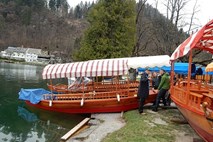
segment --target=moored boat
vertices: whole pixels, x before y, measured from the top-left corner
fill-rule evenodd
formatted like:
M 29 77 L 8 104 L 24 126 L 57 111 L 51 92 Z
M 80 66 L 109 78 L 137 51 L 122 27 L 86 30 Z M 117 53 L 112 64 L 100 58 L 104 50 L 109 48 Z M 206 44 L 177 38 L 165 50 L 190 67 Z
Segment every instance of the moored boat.
M 83 83 L 81 84 L 82 89 L 78 92 L 61 92 L 61 94 L 53 94 L 53 92 L 42 93 L 42 91 L 39 96 L 38 93 L 28 92 L 25 93 L 24 88 L 20 93 L 19 99 L 24 99 L 28 105 L 34 106 L 42 109 L 67 113 L 86 113 L 109 112 L 117 112 L 126 111 L 138 108 L 137 87 L 138 84 L 134 82 L 130 83 L 128 79 L 125 81 L 120 81 L 118 78 L 121 76 L 127 76 L 129 68 L 133 66 L 132 64 L 126 64 L 132 61 L 125 59 L 106 59 L 104 60 L 95 60 L 83 62 L 60 64 L 48 65 L 44 68 L 42 73 L 43 79 L 69 78 L 75 77 L 77 78 L 81 77 L 98 78 L 105 76 L 113 78 L 113 79 L 110 83 L 102 82 L 92 83 L 87 86 Z M 148 64 L 152 64 L 155 66 L 164 66 L 169 65 L 169 56 L 160 56 L 161 62 L 156 63 L 156 61 Z M 150 94 L 146 102 L 147 103 L 152 103 L 155 99 L 157 94 L 154 90 L 150 90 Z M 29 99 L 32 98 L 37 98 L 38 95 L 40 100 L 35 103 Z M 141 67 L 147 66 L 147 59 L 145 64 L 139 64 Z M 26 94 L 26 98 L 24 97 L 20 97 L 25 94 Z M 139 65 L 134 65 L 136 69 Z
M 213 94 L 212 85 L 207 82 L 203 82 L 200 80 L 195 80 L 191 79 L 191 65 L 193 60 L 192 57 L 192 50 L 197 50 L 195 49 L 207 51 L 213 55 L 213 20 L 212 20 L 194 34 L 184 41 L 174 52 L 171 57 L 172 67 L 172 76 L 174 73 L 174 61 L 179 58 L 189 53 L 189 63 L 188 74 L 187 78 L 183 80 L 179 80 L 174 86 L 173 83 L 173 77 L 171 77 L 172 82 L 171 83 L 171 88 L 170 90 L 171 94 L 171 98 L 174 102 L 180 111 L 192 127 L 205 141 L 209 142 L 213 142 Z

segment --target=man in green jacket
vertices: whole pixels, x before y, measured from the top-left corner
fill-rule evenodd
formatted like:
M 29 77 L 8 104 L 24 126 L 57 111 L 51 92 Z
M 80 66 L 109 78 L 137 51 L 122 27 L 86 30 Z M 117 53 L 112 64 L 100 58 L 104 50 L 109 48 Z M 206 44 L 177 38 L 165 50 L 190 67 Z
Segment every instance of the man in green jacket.
M 161 98 L 163 101 L 164 106 L 168 105 L 166 103 L 165 95 L 168 90 L 169 90 L 170 86 L 170 79 L 169 74 L 164 71 L 166 70 L 161 69 L 160 72 L 161 76 L 161 80 L 159 85 L 158 87 L 158 91 L 159 89 L 158 94 L 156 100 L 155 105 L 154 105 L 152 110 L 154 111 L 158 111 L 158 108 L 160 101 Z

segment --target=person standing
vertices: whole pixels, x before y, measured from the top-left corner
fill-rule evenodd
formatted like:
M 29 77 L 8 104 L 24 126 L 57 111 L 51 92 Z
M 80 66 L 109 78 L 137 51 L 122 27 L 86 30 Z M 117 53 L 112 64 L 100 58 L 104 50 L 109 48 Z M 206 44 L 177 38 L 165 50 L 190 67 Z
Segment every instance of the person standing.
M 158 88 L 158 93 L 155 104 L 152 110 L 156 112 L 157 110 L 158 112 L 158 108 L 161 98 L 163 101 L 164 106 L 168 105 L 166 103 L 165 95 L 168 90 L 169 90 L 170 86 L 170 79 L 169 74 L 164 71 L 166 70 L 161 69 L 160 72 L 161 76 L 161 80 L 159 85 Z
M 143 112 L 143 108 L 145 101 L 149 94 L 149 77 L 150 71 L 147 67 L 145 70 L 145 71 L 141 76 L 141 77 L 138 90 L 138 94 L 137 94 L 139 98 L 139 110 L 138 110 L 140 114 L 146 114 Z

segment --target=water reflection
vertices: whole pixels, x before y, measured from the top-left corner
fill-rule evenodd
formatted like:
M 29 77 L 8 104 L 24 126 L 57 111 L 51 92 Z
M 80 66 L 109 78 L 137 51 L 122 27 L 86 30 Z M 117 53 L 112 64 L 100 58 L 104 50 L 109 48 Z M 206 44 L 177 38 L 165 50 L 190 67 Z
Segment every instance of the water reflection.
M 0 99 L 0 142 L 8 141 L 15 142 L 37 142 L 35 141 L 43 142 L 52 142 L 59 141 L 60 137 L 64 135 L 68 131 L 82 120 L 86 117 L 85 116 L 64 114 L 46 111 L 40 109 L 32 108 L 28 106 L 27 107 L 23 101 L 18 100 L 18 93 L 21 88 L 46 88 L 46 81 L 41 79 L 42 68 L 44 67 L 37 66 L 9 64 L 7 63 L 0 63 Z
M 20 80 L 21 79 L 26 82 L 33 82 L 31 81 L 35 82 L 36 81 L 37 83 L 40 78 L 41 80 L 41 74 L 42 74 L 41 72 L 43 67 L 42 66 L 26 65 L 19 64 L 15 64 L 9 63 L 11 64 L 5 63 L 0 63 L 0 75 L 6 76 L 4 77 L 8 80 L 12 80 L 17 79 L 17 76 Z
M 28 110 L 23 107 L 18 106 L 18 111 L 17 109 L 18 115 L 19 116 L 21 117 L 28 122 L 34 122 L 38 120 L 37 116 L 33 113 L 29 112 Z

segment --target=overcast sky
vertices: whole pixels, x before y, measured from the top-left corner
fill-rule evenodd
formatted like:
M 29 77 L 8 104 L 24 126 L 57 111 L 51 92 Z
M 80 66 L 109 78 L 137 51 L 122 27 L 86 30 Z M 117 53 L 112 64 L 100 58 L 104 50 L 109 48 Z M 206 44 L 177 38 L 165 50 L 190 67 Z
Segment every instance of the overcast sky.
M 198 10 L 201 10 L 196 14 L 196 18 L 198 18 L 193 22 L 196 22 L 196 24 L 204 26 L 209 20 L 213 19 L 213 7 L 212 9 L 213 4 L 213 0 L 198 0 Z M 189 20 L 191 15 L 194 4 L 195 0 L 190 0 L 189 4 L 188 2 L 184 10 L 184 14 L 186 14 L 185 19 L 182 20 L 186 21 Z M 76 5 L 82 1 L 84 2 L 87 1 L 93 2 L 91 1 L 97 1 L 95 0 L 68 0 L 68 2 L 72 8 L 73 7 L 76 6 Z M 163 2 L 165 2 L 165 0 L 157 0 L 159 1 L 158 8 L 159 11 L 164 14 L 166 13 L 166 9 L 164 5 L 163 7 Z M 148 4 L 149 3 L 154 6 L 155 0 L 148 0 Z

